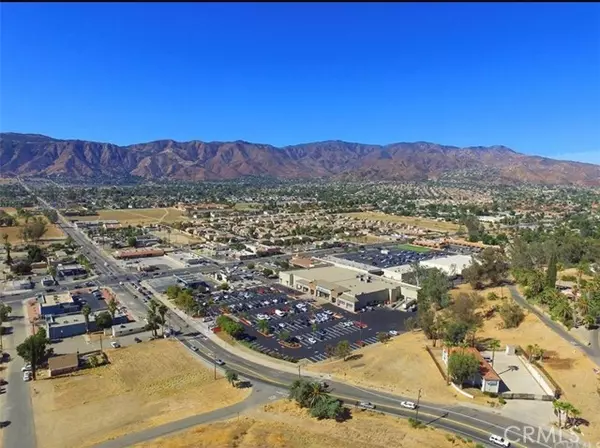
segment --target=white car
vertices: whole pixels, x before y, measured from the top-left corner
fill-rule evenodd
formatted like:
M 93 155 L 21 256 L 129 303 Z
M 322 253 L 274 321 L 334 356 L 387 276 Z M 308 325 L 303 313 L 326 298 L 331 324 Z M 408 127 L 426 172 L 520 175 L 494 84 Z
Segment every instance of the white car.
M 510 442 L 506 440 L 502 437 L 495 435 L 491 434 L 489 438 L 489 441 L 496 445 L 504 447 L 510 447 Z
M 24 372 L 28 372 L 32 370 L 32 367 L 30 363 L 28 363 L 20 369 L 22 370 L 20 371 Z
M 114 341 L 112 343 L 111 341 L 111 346 L 114 348 L 120 348 L 121 346 L 118 342 Z
M 415 403 L 410 401 L 401 401 L 400 404 L 400 406 L 405 408 L 414 410 L 417 407 Z
M 309 337 L 308 339 L 307 337 L 307 342 L 312 345 L 316 343 L 317 341 L 313 337 Z
M 362 401 L 357 403 L 357 407 L 359 407 L 363 409 L 375 409 L 376 407 L 376 406 L 369 402 L 362 402 Z
M 399 333 L 395 330 L 391 330 L 387 333 L 391 336 L 397 336 L 398 334 Z
M 27 371 L 23 373 L 23 381 L 27 382 L 31 380 L 32 379 L 32 375 L 31 372 Z

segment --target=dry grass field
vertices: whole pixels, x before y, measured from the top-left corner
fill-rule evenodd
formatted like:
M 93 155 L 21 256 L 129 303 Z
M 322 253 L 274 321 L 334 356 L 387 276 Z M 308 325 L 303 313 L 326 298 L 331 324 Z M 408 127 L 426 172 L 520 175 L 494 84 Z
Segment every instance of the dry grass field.
M 353 352 L 358 357 L 346 361 L 340 360 L 327 360 L 307 366 L 307 370 L 315 372 L 332 374 L 336 378 L 361 386 L 370 387 L 410 397 L 417 397 L 419 388 L 423 389 L 422 399 L 432 401 L 449 403 L 455 402 L 458 396 L 454 389 L 447 385 L 424 346 L 429 343 L 421 332 L 416 333 L 406 333 L 396 337 L 386 344 L 376 344 L 368 346 Z
M 393 222 L 418 227 L 429 230 L 441 232 L 454 232 L 458 230 L 459 226 L 453 223 L 422 218 L 389 215 L 384 213 L 374 212 L 354 212 L 350 213 L 345 213 L 340 215 L 362 220 L 377 220 L 385 222 Z
M 307 411 L 299 408 L 292 402 L 282 400 L 265 405 L 237 419 L 200 426 L 176 435 L 137 445 L 136 448 L 309 448 L 390 448 L 434 447 L 439 448 L 473 447 L 474 444 L 461 441 L 443 431 L 430 428 L 413 430 L 405 420 L 372 412 L 353 411 L 351 420 L 341 423 L 326 420 L 318 421 L 308 415 Z
M 62 230 L 55 225 L 49 224 L 48 226 L 48 230 L 41 239 L 40 243 L 58 241 L 66 239 L 66 236 Z M 19 235 L 21 227 L 16 226 L 12 227 L 0 227 L 0 237 L 3 233 L 8 235 L 8 241 L 12 244 L 19 244 L 24 242 Z
M 142 225 L 163 223 L 167 224 L 188 219 L 183 212 L 174 208 L 154 208 L 150 209 L 130 209 L 108 210 L 99 210 L 98 215 L 88 216 L 81 216 L 69 218 L 73 221 L 115 220 L 117 220 L 124 225 Z
M 166 340 L 157 340 L 114 350 L 106 350 L 112 364 L 98 368 L 85 370 L 66 377 L 42 380 L 31 384 L 37 440 L 40 448 L 84 447 L 93 445 L 112 438 L 227 406 L 242 400 L 250 394 L 250 390 L 233 388 L 224 378 L 213 379 L 213 372 L 202 365 L 177 342 Z
M 256 210 L 261 208 L 262 204 L 258 203 L 236 203 L 233 208 L 234 210 L 239 211 Z

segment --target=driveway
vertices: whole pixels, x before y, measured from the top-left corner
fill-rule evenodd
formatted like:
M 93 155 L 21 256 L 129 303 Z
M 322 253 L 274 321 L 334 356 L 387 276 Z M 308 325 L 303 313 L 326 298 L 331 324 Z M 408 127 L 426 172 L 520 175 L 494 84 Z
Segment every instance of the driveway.
M 566 341 L 575 347 L 579 348 L 583 352 L 595 363 L 600 367 L 600 348 L 597 340 L 590 346 L 583 345 L 558 323 L 553 321 L 543 313 L 542 313 L 529 304 L 523 296 L 518 291 L 514 285 L 510 285 L 509 289 L 514 300 L 521 306 L 537 316 L 548 327 Z M 598 336 L 598 332 L 596 330 L 596 336 Z

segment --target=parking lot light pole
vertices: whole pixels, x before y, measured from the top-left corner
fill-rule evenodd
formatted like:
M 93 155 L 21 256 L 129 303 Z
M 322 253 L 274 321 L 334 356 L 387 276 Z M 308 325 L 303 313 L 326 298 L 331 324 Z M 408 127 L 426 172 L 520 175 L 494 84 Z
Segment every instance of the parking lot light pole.
M 418 422 L 419 407 L 422 390 L 421 387 L 418 392 L 418 396 L 416 408 L 416 419 Z

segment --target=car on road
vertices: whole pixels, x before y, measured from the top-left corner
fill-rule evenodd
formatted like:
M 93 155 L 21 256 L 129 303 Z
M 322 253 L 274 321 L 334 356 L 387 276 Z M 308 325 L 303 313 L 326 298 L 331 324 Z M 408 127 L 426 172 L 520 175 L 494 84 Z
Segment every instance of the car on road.
M 223 360 L 219 359 L 215 359 L 215 363 L 218 365 L 223 366 L 221 365 L 225 365 L 225 362 Z
M 118 342 L 114 341 L 112 343 L 111 341 L 111 346 L 114 348 L 120 348 L 121 346 Z
M 32 380 L 32 376 L 31 372 L 27 371 L 28 372 L 24 372 L 23 377 L 23 381 L 27 382 Z
M 136 337 L 135 336 L 134 341 L 137 343 L 141 343 L 142 341 L 140 338 Z
M 401 401 L 400 404 L 401 407 L 408 409 L 413 409 L 413 411 L 417 407 L 415 403 L 410 401 Z
M 85 283 L 85 286 L 90 287 L 91 287 L 95 286 L 94 282 L 90 282 L 92 281 Z
M 510 447 L 510 442 L 502 437 L 493 434 L 489 436 L 489 441 L 498 446 L 506 447 Z
M 370 409 L 372 410 L 376 408 L 376 406 L 370 402 L 360 401 L 361 402 L 357 402 L 356 406 L 363 409 Z
M 387 333 L 391 336 L 397 336 L 399 334 L 398 331 L 394 330 L 391 330 Z
M 20 371 L 24 372 L 31 371 L 32 369 L 32 367 L 30 363 L 28 363 L 20 369 L 22 370 Z
M 199 351 L 198 350 L 198 347 L 196 346 L 191 346 L 191 349 L 195 352 Z

